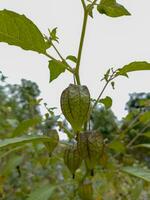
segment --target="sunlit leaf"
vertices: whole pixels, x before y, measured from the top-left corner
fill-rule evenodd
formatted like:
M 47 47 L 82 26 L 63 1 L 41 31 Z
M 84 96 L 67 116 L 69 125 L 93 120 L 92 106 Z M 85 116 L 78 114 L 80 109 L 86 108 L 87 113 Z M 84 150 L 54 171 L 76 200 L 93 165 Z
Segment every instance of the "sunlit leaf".
M 150 182 L 150 170 L 137 167 L 125 167 L 121 169 L 122 171 L 128 173 L 129 174 L 145 180 L 146 181 Z
M 0 42 L 5 42 L 11 45 L 19 46 L 20 47 L 26 50 L 31 50 L 35 51 L 39 53 L 43 53 L 43 55 L 46 51 L 46 44 L 43 36 L 39 30 L 33 22 L 23 15 L 21 15 L 12 11 L 7 10 L 4 10 L 0 11 Z

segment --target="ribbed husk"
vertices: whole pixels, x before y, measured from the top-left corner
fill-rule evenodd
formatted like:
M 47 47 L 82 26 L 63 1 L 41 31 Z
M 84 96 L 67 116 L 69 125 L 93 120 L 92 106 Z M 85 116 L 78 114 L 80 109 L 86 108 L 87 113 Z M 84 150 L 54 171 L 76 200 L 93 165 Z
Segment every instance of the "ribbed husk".
M 83 125 L 87 120 L 89 116 L 91 106 L 90 105 L 90 94 L 88 88 L 85 86 L 83 86 L 71 84 L 62 92 L 61 99 L 61 108 L 62 112 L 67 120 L 71 125 L 75 132 L 77 132 L 81 131 Z
M 74 179 L 75 176 L 75 173 L 76 171 L 80 166 L 82 162 L 82 159 L 78 151 L 78 149 L 76 145 L 71 145 L 65 149 L 64 156 L 64 162 L 65 164 L 68 168 L 72 174 Z
M 90 180 L 86 180 L 80 185 L 79 190 L 79 195 L 82 200 L 93 200 L 93 191 L 92 182 Z
M 87 131 L 89 132 L 84 132 L 79 134 L 77 140 L 77 142 L 78 150 L 88 169 L 92 170 L 99 161 L 102 154 L 103 148 L 103 139 L 102 135 L 98 132 L 92 131 Z

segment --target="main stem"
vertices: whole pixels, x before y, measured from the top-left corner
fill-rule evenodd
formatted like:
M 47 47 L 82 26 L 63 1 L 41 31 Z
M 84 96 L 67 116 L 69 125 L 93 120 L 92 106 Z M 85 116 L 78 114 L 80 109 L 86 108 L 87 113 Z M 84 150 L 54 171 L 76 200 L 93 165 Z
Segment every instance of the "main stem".
M 88 17 L 88 13 L 85 9 L 84 12 L 84 16 L 82 30 L 80 41 L 78 53 L 76 68 L 75 73 L 76 78 L 78 86 L 79 85 L 81 85 L 79 73 L 80 64 L 81 62 L 81 58 L 83 47 L 85 35 L 87 23 Z

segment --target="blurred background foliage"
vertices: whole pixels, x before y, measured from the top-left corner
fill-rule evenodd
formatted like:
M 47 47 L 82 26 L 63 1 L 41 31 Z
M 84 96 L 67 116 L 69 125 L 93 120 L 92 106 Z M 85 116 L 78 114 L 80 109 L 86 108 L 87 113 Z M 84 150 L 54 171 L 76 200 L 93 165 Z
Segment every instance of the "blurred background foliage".
M 43 116 L 40 111 L 40 104 L 42 104 L 42 99 L 39 98 L 40 92 L 39 88 L 36 83 L 23 79 L 20 84 L 7 84 L 7 78 L 0 72 L 0 142 L 7 138 L 12 138 L 27 135 L 46 135 L 48 131 L 56 128 L 60 133 L 64 132 L 71 138 L 67 140 L 61 140 L 58 145 L 50 156 L 44 144 L 38 144 L 36 143 L 10 147 L 4 149 L 0 149 L 0 200 L 7 200 L 65 200 L 117 200 L 146 200 L 150 199 L 150 175 L 148 170 L 150 167 L 150 153 L 149 148 L 145 148 L 150 142 L 150 93 L 136 93 L 130 94 L 129 100 L 126 104 L 127 115 L 120 121 L 115 116 L 111 109 L 106 109 L 101 103 L 96 107 L 90 119 L 90 126 L 92 130 L 96 130 L 103 134 L 105 144 L 105 148 L 102 156 L 95 170 L 94 177 L 84 175 L 85 171 L 84 163 L 77 171 L 74 181 L 68 169 L 64 164 L 63 157 L 64 150 L 66 146 L 70 141 L 72 137 L 70 128 L 66 121 L 59 115 L 55 115 L 55 108 L 49 108 L 45 104 L 45 113 Z M 133 176 L 119 169 L 127 166 L 144 168 L 143 174 Z M 139 145 L 144 144 L 144 146 Z M 141 179 L 136 177 L 141 177 Z

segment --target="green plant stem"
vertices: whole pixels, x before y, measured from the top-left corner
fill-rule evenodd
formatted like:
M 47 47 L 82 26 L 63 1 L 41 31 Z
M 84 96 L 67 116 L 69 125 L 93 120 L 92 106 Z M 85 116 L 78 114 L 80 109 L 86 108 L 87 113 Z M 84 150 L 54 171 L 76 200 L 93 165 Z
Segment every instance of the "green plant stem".
M 72 69 L 66 62 L 65 60 L 66 68 L 69 72 L 74 73 Z M 53 60 L 57 60 L 56 61 L 58 60 L 46 52 L 44 55 Z
M 109 81 L 107 82 L 106 83 L 103 88 L 101 92 L 93 106 L 92 110 L 96 107 L 101 97 L 109 83 Z
M 84 11 L 84 16 L 82 29 L 80 41 L 78 53 L 77 60 L 76 68 L 75 73 L 76 78 L 77 82 L 78 86 L 79 85 L 81 84 L 80 80 L 79 71 L 80 66 L 81 58 L 83 47 L 84 40 L 85 36 L 87 23 L 88 17 L 88 13 L 85 9 Z
M 63 62 L 65 63 L 68 68 L 70 68 L 71 71 L 72 69 L 65 59 L 63 57 L 55 45 L 51 42 L 52 46 L 62 61 Z
M 86 10 L 86 5 L 84 0 L 81 0 L 81 2 L 83 6 L 84 10 Z

